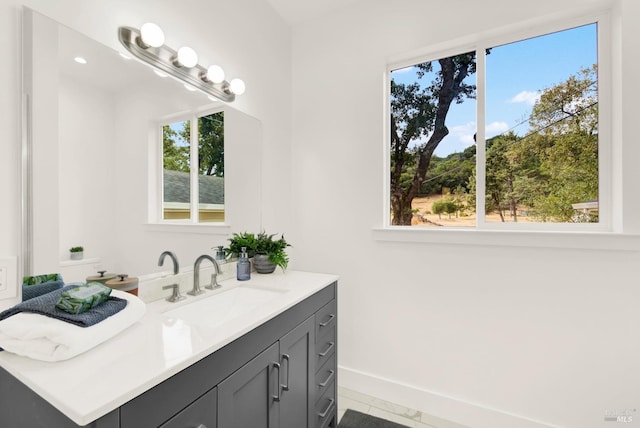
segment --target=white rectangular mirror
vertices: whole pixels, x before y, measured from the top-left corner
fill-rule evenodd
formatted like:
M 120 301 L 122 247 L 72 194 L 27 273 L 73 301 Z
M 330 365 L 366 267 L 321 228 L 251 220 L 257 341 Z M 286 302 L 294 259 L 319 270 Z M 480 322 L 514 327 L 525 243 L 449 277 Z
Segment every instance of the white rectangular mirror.
M 158 255 L 164 250 L 173 250 L 180 258 L 183 266 L 189 266 L 198 255 L 213 252 L 212 247 L 225 244 L 230 232 L 261 229 L 261 125 L 259 121 L 220 102 L 214 102 L 201 93 L 188 91 L 178 81 L 157 76 L 152 69 L 133 59 L 124 59 L 115 51 L 26 7 L 23 11 L 23 41 L 25 120 L 26 185 L 23 192 L 25 207 L 25 227 L 23 233 L 23 274 L 61 273 L 65 281 L 81 280 L 98 269 L 140 275 L 158 270 L 156 263 Z M 224 174 L 223 221 L 199 224 L 184 220 L 163 220 L 163 205 L 162 125 L 170 123 L 170 118 L 212 111 L 224 111 Z M 80 262 L 68 260 L 71 246 L 84 246 L 84 259 Z M 85 58 L 86 65 L 73 60 L 78 57 Z

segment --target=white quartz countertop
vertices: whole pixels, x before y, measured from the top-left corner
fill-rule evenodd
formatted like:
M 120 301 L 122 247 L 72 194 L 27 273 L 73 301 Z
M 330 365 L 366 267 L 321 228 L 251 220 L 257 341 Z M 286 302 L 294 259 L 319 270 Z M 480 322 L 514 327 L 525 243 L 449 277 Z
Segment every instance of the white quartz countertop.
M 209 355 L 337 280 L 338 276 L 332 275 L 292 271 L 278 272 L 268 275 L 252 274 L 251 280 L 240 282 L 233 279 L 221 282 L 221 288 L 196 297 L 188 296 L 186 300 L 171 304 L 163 299 L 147 304 L 147 313 L 143 319 L 122 333 L 87 352 L 65 361 L 50 363 L 35 360 L 0 351 L 0 366 L 6 370 L 79 425 L 86 425 L 115 409 L 196 362 Z M 206 325 L 207 316 L 198 317 L 195 311 L 181 311 L 176 309 L 195 302 L 197 310 L 204 312 L 207 304 L 199 300 L 208 299 L 212 302 L 217 298 L 214 294 L 223 293 L 237 287 L 273 291 L 274 298 L 254 304 L 251 310 L 235 315 L 231 313 L 222 318 L 215 318 L 216 314 L 211 314 L 213 325 Z M 228 296 L 237 294 L 241 300 L 245 294 L 234 292 Z M 180 313 L 190 312 L 190 316 L 181 318 Z

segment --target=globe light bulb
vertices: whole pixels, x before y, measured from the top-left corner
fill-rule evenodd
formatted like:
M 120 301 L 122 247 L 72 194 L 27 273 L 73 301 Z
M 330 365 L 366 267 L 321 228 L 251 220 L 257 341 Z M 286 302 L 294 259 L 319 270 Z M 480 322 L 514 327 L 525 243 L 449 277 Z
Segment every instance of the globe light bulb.
M 240 95 L 244 93 L 246 88 L 244 83 L 241 79 L 235 78 L 233 79 L 232 79 L 229 85 L 229 90 L 233 93 L 237 95 Z
M 180 65 L 189 68 L 194 67 L 198 61 L 198 57 L 196 52 L 192 48 L 184 46 L 178 50 L 177 60 Z
M 225 75 L 223 69 L 219 66 L 215 65 L 211 65 L 207 70 L 206 77 L 206 79 L 214 83 L 220 83 L 224 81 Z
M 142 41 L 146 46 L 155 47 L 159 47 L 163 45 L 165 40 L 165 36 L 161 28 L 157 25 L 153 23 L 149 22 L 142 25 L 140 32 Z

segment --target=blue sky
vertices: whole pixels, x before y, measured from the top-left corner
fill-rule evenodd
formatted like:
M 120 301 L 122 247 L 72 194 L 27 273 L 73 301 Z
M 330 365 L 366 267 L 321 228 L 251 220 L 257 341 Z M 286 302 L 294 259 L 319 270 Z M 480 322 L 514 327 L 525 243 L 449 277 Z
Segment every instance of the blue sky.
M 597 24 L 585 26 L 496 47 L 492 49 L 486 60 L 486 133 L 489 138 L 514 127 L 517 123 L 526 122 L 512 130 L 520 135 L 526 134 L 529 128 L 527 120 L 534 104 L 541 91 L 564 81 L 571 75 L 577 73 L 580 69 L 590 67 L 597 62 Z M 476 101 L 467 99 L 461 104 L 452 104 L 446 123 L 450 133 L 439 145 L 435 153 L 440 156 L 461 151 L 473 143 L 473 135 L 476 129 Z M 392 72 L 392 77 L 396 83 L 411 83 L 417 79 L 414 68 L 408 68 Z M 432 79 L 432 75 L 425 75 L 421 80 L 426 86 Z M 467 83 L 475 83 L 475 75 L 466 79 Z M 435 60 L 434 69 L 439 65 Z

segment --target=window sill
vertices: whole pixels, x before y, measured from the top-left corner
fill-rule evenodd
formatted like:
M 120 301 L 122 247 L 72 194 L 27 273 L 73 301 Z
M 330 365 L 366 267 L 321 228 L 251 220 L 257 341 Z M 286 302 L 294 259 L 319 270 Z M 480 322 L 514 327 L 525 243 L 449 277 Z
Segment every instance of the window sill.
M 373 240 L 384 242 L 402 242 L 434 244 L 468 245 L 545 248 L 580 249 L 595 250 L 640 251 L 640 234 L 629 234 L 606 232 L 565 232 L 516 231 L 474 230 L 439 229 L 435 230 L 419 229 L 408 227 L 391 227 L 387 228 L 373 228 Z
M 216 235 L 227 236 L 230 234 L 231 228 L 229 224 L 199 224 L 177 223 L 147 223 L 145 226 L 145 231 L 151 232 L 172 233 L 193 233 L 211 235 Z

